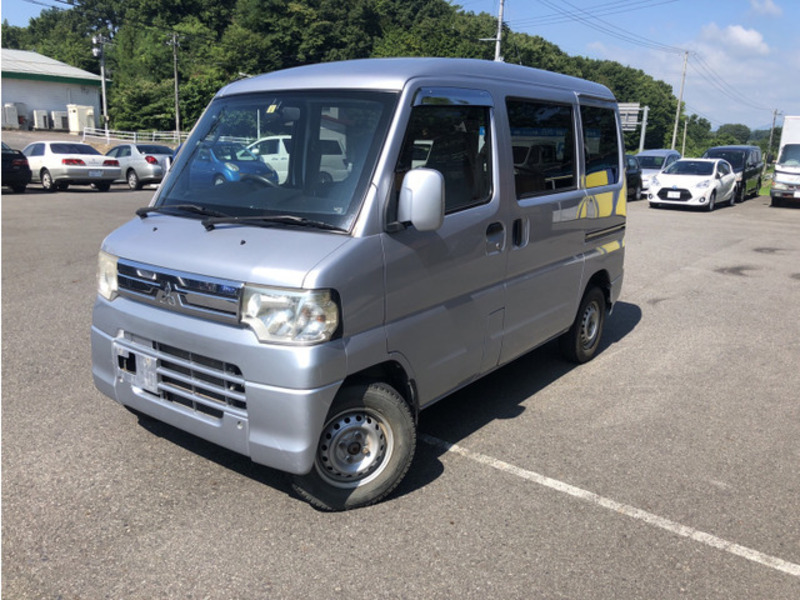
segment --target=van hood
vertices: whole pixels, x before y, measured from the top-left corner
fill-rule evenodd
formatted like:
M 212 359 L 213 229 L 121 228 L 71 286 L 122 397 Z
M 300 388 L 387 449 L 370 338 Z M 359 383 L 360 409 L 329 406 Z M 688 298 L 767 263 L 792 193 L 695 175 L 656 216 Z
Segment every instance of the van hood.
M 162 268 L 235 281 L 291 288 L 302 288 L 306 275 L 321 261 L 351 241 L 350 236 L 312 229 L 304 230 L 279 226 L 261 227 L 234 225 L 221 225 L 208 232 L 198 219 L 155 214 L 150 214 L 144 219 L 136 218 L 111 233 L 103 243 L 103 250 L 115 256 Z

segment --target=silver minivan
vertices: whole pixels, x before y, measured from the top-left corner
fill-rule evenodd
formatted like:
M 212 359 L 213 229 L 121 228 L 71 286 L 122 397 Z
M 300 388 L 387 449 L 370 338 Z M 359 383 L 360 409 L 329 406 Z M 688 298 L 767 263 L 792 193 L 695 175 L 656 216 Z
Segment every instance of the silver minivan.
M 597 354 L 606 316 L 621 292 L 626 218 L 622 142 L 616 101 L 604 85 L 496 61 L 418 58 L 363 60 L 298 67 L 236 82 L 220 90 L 201 117 L 150 205 L 106 238 L 99 255 L 98 290 L 92 325 L 93 376 L 98 389 L 125 406 L 292 475 L 295 491 L 320 509 L 343 510 L 378 502 L 398 485 L 413 460 L 419 411 L 549 340 L 558 338 L 566 357 L 582 363 Z M 216 186 L 192 176 L 192 164 L 203 150 L 223 140 L 249 144 L 269 136 L 291 136 L 292 149 L 282 182 L 252 173 Z M 323 140 L 338 139 L 348 159 L 348 175 L 339 181 L 321 177 Z M 548 147 L 546 160 L 514 164 L 515 146 Z

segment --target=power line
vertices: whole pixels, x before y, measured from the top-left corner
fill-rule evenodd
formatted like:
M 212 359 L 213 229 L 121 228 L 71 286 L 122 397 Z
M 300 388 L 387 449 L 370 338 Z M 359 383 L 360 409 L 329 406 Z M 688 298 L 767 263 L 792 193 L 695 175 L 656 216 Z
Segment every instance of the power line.
M 569 20 L 575 21 L 595 30 L 620 40 L 647 48 L 675 54 L 683 54 L 686 49 L 659 43 L 631 32 L 623 30 L 614 25 L 571 3 L 566 0 L 562 0 L 558 3 L 547 0 L 537 0 L 542 4 Z M 569 9 L 562 8 L 562 4 L 568 6 Z
M 617 0 L 617 1 L 600 4 L 583 9 L 585 14 L 594 18 L 628 12 L 665 4 L 670 4 L 678 0 Z M 551 14 L 538 17 L 533 17 L 511 21 L 510 22 L 517 26 L 523 26 L 533 24 L 544 26 L 558 24 L 574 20 L 569 16 Z

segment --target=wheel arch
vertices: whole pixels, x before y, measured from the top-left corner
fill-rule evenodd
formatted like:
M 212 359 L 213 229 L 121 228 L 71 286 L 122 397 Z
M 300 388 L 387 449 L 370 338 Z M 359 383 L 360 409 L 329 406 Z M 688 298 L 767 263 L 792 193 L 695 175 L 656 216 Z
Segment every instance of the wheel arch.
M 612 307 L 611 288 L 611 279 L 607 269 L 600 269 L 590 277 L 585 286 L 581 297 L 587 293 L 587 291 L 593 287 L 598 287 L 603 293 L 605 299 L 607 312 L 610 312 Z
M 353 385 L 377 382 L 383 382 L 392 386 L 403 398 L 409 406 L 416 424 L 419 413 L 419 402 L 415 382 L 408 374 L 405 368 L 398 362 L 394 360 L 388 360 L 347 376 L 341 386 L 341 390 Z

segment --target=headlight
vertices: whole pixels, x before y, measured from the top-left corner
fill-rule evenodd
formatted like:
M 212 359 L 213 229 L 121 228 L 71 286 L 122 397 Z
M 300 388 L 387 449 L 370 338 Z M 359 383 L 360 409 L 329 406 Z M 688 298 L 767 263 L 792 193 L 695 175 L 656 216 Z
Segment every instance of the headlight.
M 771 185 L 772 189 L 781 190 L 788 190 L 789 186 L 785 183 L 779 182 L 777 181 L 773 181 Z
M 111 301 L 116 298 L 118 289 L 117 270 L 117 257 L 105 252 L 101 250 L 98 256 L 97 281 L 97 286 L 98 294 L 107 300 Z
M 261 342 L 306 345 L 326 342 L 332 338 L 339 326 L 339 308 L 330 290 L 289 290 L 246 285 L 242 299 L 242 322 L 251 327 Z
M 704 180 L 698 183 L 697 183 L 695 187 L 699 189 L 703 189 L 709 187 L 712 181 L 708 180 Z
M 652 176 L 650 180 L 650 185 L 653 187 L 659 187 L 659 181 L 657 177 L 658 176 Z
M 233 172 L 237 172 L 239 171 L 239 167 L 235 164 L 231 162 L 228 162 L 224 163 L 226 168 L 231 171 Z

